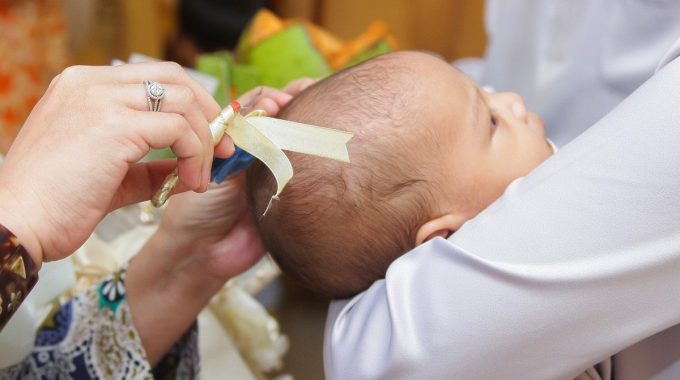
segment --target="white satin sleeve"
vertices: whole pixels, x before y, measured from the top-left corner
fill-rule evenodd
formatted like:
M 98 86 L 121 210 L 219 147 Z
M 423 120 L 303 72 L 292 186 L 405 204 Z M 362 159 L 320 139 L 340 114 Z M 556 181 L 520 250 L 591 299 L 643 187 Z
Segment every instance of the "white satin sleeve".
M 511 184 L 504 196 L 447 240 L 438 238 L 420 246 L 393 263 L 384 279 L 350 301 L 337 301 L 332 304 L 326 330 L 324 353 L 327 379 L 572 379 L 586 368 L 644 338 L 680 323 L 680 76 L 680 59 L 666 56 L 669 63 L 612 112 L 528 176 Z

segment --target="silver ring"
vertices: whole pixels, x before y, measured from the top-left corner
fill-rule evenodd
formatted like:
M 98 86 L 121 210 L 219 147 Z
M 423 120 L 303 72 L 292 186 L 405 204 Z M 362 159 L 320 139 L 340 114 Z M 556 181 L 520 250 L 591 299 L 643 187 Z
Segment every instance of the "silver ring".
M 161 84 L 155 81 L 151 80 L 145 80 L 144 83 L 146 91 L 147 99 L 150 112 L 159 112 L 161 107 L 162 100 L 165 96 L 166 90 Z

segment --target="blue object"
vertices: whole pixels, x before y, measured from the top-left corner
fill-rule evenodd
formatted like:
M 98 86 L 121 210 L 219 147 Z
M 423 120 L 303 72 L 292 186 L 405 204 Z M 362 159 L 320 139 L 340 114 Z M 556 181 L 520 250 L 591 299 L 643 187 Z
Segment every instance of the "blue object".
M 255 157 L 237 146 L 235 148 L 235 153 L 230 157 L 226 159 L 214 158 L 213 160 L 211 174 L 211 180 L 217 183 L 221 183 L 226 178 L 245 169 L 254 161 Z

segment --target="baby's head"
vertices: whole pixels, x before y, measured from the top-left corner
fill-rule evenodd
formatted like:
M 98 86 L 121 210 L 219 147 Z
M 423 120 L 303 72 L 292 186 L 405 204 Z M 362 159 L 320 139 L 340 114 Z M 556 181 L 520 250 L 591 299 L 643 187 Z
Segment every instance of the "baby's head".
M 266 247 L 285 272 L 311 289 L 333 297 L 349 296 L 368 288 L 372 282 L 383 277 L 391 262 L 417 245 L 433 237 L 449 235 L 499 197 L 511 181 L 528 173 L 551 154 L 542 124 L 537 117 L 516 105 L 514 115 L 507 94 L 490 95 L 483 92 L 469 79 L 444 61 L 423 53 L 403 52 L 384 55 L 343 71 L 315 84 L 293 99 L 279 114 L 280 118 L 354 132 L 354 138 L 348 143 L 351 164 L 292 153 L 288 154 L 295 171 L 292 179 L 264 217 L 260 218 L 274 192 L 276 182 L 263 164 L 255 163 L 247 172 L 251 202 Z

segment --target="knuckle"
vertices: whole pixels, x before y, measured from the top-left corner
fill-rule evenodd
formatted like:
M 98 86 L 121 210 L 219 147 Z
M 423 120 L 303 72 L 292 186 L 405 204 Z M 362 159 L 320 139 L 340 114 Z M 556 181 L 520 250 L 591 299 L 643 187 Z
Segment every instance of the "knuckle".
M 189 160 L 199 166 L 202 164 L 202 158 L 199 153 L 203 150 L 203 147 L 198 139 L 195 135 L 185 135 L 182 139 L 177 140 L 177 143 L 172 147 L 180 150 L 175 153 L 181 153 L 181 157 Z
M 60 73 L 53 77 L 48 87 L 52 87 L 54 86 L 61 80 L 62 74 Z
M 82 77 L 85 73 L 85 66 L 76 65 L 74 66 L 70 66 L 66 68 L 61 72 L 60 77 L 63 78 L 63 81 L 67 81 L 69 82 L 74 81 Z
M 161 64 L 168 73 L 175 75 L 180 75 L 184 74 L 184 70 L 181 65 L 175 62 L 171 61 L 165 61 L 167 62 L 162 62 Z
M 168 124 L 169 125 L 175 130 L 179 132 L 184 132 L 188 129 L 188 125 L 185 119 L 181 115 L 175 114 L 168 114 L 169 121 Z
M 178 100 L 182 106 L 187 106 L 196 102 L 196 97 L 194 93 L 189 87 L 185 86 L 177 86 L 179 87 L 175 90 L 177 91 L 177 96 Z

